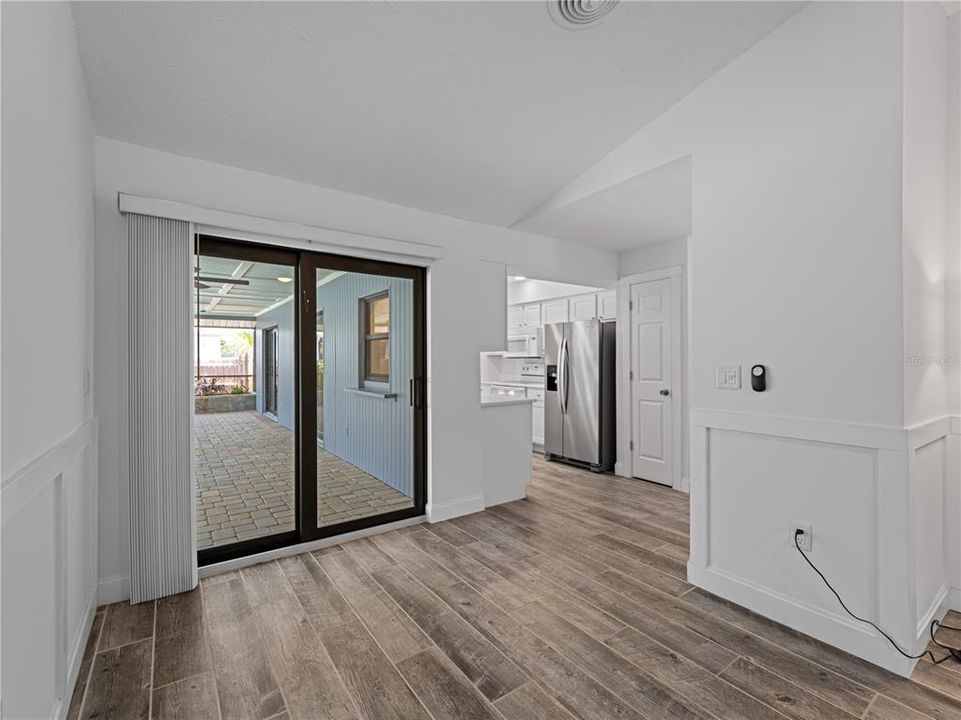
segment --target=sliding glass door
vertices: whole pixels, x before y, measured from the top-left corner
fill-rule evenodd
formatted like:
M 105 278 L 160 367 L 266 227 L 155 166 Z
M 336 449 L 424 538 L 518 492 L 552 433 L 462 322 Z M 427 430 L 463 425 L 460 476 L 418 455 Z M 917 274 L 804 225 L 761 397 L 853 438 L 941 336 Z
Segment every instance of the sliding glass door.
M 299 255 L 282 249 L 256 247 L 198 237 L 194 271 L 195 305 L 195 476 L 197 487 L 197 544 L 200 558 L 218 559 L 239 552 L 248 553 L 296 541 L 298 447 L 296 442 L 297 350 L 296 273 Z
M 425 270 L 416 267 L 198 236 L 195 276 L 197 314 L 195 450 L 199 560 L 202 565 L 423 514 L 426 482 L 425 333 Z
M 423 475 L 424 408 L 423 395 L 423 269 L 387 263 L 352 260 L 326 255 L 305 256 L 301 269 L 302 282 L 314 295 L 303 309 L 303 324 L 313 323 L 316 338 L 311 353 L 302 359 L 317 369 L 306 379 L 305 396 L 316 400 L 304 410 L 304 419 L 318 439 L 315 457 L 305 459 L 305 471 L 316 478 L 315 508 L 305 499 L 302 518 L 320 534 L 329 534 L 331 528 L 354 529 L 370 525 L 372 519 L 387 521 L 410 516 L 422 510 L 424 497 L 418 478 Z

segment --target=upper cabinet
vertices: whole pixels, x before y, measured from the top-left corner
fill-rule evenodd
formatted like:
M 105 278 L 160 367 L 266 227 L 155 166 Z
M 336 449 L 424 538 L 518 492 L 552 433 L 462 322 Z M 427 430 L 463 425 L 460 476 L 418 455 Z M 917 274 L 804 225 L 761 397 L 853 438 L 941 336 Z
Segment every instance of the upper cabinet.
M 570 321 L 591 320 L 597 318 L 597 295 L 593 294 L 571 297 L 569 301 Z
M 567 297 L 559 299 L 542 302 L 542 319 L 544 325 L 563 322 L 567 322 L 570 320 Z
M 597 294 L 597 318 L 604 320 L 616 319 L 617 311 L 617 297 L 616 290 L 608 290 Z
M 542 326 L 542 311 L 540 303 L 534 303 L 522 306 L 523 327 L 528 328 L 534 328 Z
M 540 303 L 532 303 L 524 305 L 514 305 L 508 306 L 507 324 L 509 331 L 521 331 L 530 328 L 536 328 L 541 326 L 541 307 Z
M 617 313 L 617 301 L 615 289 L 596 293 L 592 293 L 544 301 L 540 303 L 517 304 L 508 306 L 507 324 L 509 332 L 517 332 L 532 328 L 536 328 L 555 323 L 573 321 L 582 321 L 595 319 L 606 320 L 615 320 Z

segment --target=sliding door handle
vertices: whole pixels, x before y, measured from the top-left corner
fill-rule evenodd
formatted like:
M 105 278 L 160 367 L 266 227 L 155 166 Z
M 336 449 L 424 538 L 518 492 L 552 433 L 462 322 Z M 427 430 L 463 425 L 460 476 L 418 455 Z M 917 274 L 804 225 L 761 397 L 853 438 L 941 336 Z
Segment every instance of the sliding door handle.
M 426 407 L 424 378 L 411 378 L 409 382 L 410 406 L 417 409 L 421 409 Z

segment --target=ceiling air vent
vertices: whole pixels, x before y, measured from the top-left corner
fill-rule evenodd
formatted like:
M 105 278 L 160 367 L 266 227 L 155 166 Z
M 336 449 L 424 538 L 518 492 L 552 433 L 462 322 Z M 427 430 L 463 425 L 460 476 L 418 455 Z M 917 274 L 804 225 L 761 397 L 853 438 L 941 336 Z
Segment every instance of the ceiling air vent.
M 551 16 L 558 25 L 568 30 L 577 30 L 589 28 L 596 25 L 616 7 L 618 0 L 548 0 L 548 5 Z

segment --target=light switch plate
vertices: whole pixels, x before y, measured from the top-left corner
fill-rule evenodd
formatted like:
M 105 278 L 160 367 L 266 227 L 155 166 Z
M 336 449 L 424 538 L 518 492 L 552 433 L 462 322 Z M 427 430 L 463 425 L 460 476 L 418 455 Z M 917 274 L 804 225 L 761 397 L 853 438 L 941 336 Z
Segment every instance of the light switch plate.
M 724 389 L 737 390 L 741 388 L 741 379 L 740 366 L 715 366 L 715 385 L 716 389 Z

